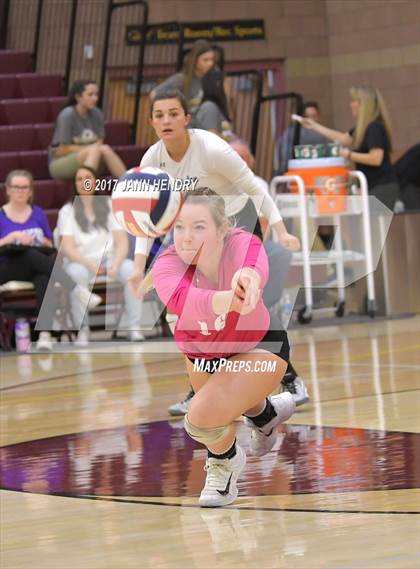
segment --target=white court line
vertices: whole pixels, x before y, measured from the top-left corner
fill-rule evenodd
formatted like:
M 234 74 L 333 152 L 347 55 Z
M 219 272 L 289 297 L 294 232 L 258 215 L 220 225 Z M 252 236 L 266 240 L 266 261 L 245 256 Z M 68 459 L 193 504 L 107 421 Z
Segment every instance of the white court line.
M 345 380 L 347 375 L 343 374 L 339 374 L 341 375 L 328 376 L 330 375 L 325 375 L 318 377 L 318 381 L 321 382 L 326 379 L 331 380 Z M 353 377 L 357 379 L 367 377 L 371 378 L 373 374 L 373 370 L 372 372 L 360 373 L 359 373 Z M 413 390 L 417 390 L 414 387 Z M 398 389 L 396 392 L 398 393 Z M 304 375 L 306 374 L 301 374 Z
M 379 364 L 379 368 L 388 368 L 395 369 L 399 368 L 404 369 L 416 369 L 420 370 L 420 365 L 410 364 Z M 373 363 L 350 363 L 350 367 L 360 367 L 373 366 Z M 324 362 L 320 362 L 319 365 L 323 366 L 325 365 L 336 366 L 341 364 Z M 302 365 L 309 365 L 309 362 L 301 360 L 300 359 L 299 364 Z

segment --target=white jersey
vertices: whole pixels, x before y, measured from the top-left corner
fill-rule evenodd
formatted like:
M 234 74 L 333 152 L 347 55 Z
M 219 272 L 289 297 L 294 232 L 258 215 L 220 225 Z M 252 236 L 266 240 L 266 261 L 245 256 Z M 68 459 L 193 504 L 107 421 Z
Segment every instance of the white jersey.
M 229 218 L 241 211 L 250 196 L 254 201 L 257 209 L 269 220 L 270 226 L 282 219 L 279 211 L 270 195 L 263 189 L 253 173 L 239 155 L 232 149 L 228 143 L 215 134 L 201 129 L 189 129 L 190 144 L 181 161 L 177 162 L 170 157 L 163 142 L 159 141 L 150 147 L 142 158 L 140 166 L 145 167 L 150 166 L 158 168 L 168 173 L 175 179 L 181 179 L 186 182 L 183 187 L 188 190 L 197 187 L 208 187 L 225 198 L 226 213 Z M 136 253 L 147 254 L 147 238 L 137 238 L 136 247 Z
M 106 230 L 104 227 L 98 228 L 90 225 L 88 232 L 82 231 L 76 219 L 74 212 L 73 204 L 67 203 L 59 211 L 57 226 L 58 230 L 58 237 L 69 236 L 73 237 L 77 251 L 87 258 L 93 260 L 101 260 L 105 252 L 108 257 L 112 258 L 114 254 L 114 248 L 113 231 L 123 231 L 121 227 L 115 219 L 110 209 L 108 217 Z

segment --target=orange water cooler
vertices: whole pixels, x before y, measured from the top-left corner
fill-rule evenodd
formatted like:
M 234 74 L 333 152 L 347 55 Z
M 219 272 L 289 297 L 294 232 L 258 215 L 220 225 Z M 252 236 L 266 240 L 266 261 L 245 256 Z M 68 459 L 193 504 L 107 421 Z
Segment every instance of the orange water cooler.
M 305 159 L 297 159 L 289 160 L 288 165 L 288 172 L 284 175 L 297 175 L 301 177 L 304 183 L 306 193 L 315 196 L 316 214 L 321 215 L 341 213 L 345 211 L 347 206 L 347 194 L 348 172 L 345 160 L 340 157 L 331 157 L 329 158 Z M 292 193 L 298 192 L 296 183 L 290 183 L 289 188 Z

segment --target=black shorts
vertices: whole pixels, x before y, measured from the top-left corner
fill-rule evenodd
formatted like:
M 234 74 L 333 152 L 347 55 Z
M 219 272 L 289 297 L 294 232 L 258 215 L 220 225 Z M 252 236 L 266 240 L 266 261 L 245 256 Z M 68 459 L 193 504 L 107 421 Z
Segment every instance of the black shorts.
M 252 233 L 256 236 L 263 240 L 262 230 L 257 211 L 254 202 L 249 198 L 245 205 L 243 209 L 233 216 L 234 221 L 236 227 Z
M 276 355 L 287 363 L 289 363 L 290 348 L 287 333 L 285 330 L 268 330 L 265 335 L 259 343 L 254 349 L 263 349 Z M 225 358 L 220 357 L 207 360 L 212 363 L 212 369 L 217 369 L 217 363 L 222 359 L 228 359 L 237 354 L 234 354 Z M 186 356 L 194 365 L 195 359 L 202 359 Z M 208 373 L 214 373 L 212 370 Z

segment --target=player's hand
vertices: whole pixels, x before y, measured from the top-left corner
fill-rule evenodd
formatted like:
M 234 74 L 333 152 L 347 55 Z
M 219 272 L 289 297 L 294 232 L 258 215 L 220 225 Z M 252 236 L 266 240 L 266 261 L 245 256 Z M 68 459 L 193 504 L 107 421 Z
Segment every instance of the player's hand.
M 299 251 L 300 249 L 300 242 L 298 238 L 293 235 L 286 232 L 284 232 L 279 235 L 278 236 L 279 243 L 285 248 L 291 251 Z
M 142 282 L 144 277 L 144 272 L 139 269 L 136 266 L 128 279 L 129 284 L 132 291 L 136 298 L 141 299 L 142 299 L 143 295 L 140 289 L 140 286 Z
M 234 292 L 234 310 L 243 315 L 247 314 L 253 311 L 257 305 L 261 297 L 260 280 L 260 276 L 255 271 L 244 269 L 242 271 L 238 271 L 234 276 L 232 280 L 232 289 Z

